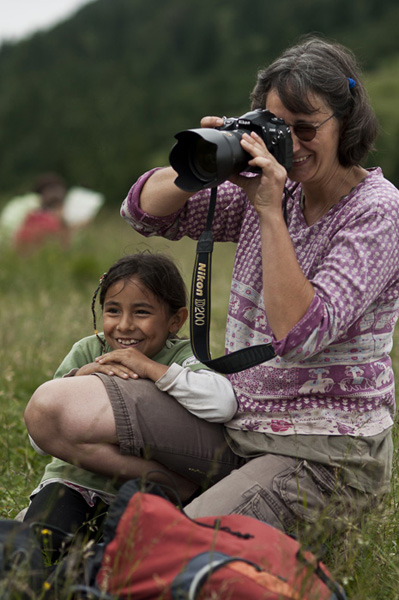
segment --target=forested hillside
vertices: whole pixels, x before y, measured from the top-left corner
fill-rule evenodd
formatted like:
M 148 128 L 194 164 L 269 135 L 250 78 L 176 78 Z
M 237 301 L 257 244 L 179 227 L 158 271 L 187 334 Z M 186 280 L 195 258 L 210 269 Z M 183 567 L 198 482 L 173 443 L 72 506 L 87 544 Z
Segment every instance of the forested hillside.
M 399 93 L 399 44 L 397 32 L 399 5 L 395 0 L 243 0 L 94 0 L 71 18 L 52 29 L 15 44 L 7 43 L 0 48 L 0 199 L 4 200 L 12 194 L 27 190 L 38 172 L 54 170 L 65 176 L 70 184 L 82 183 L 105 194 L 109 202 L 119 203 L 135 178 L 146 169 L 157 164 L 166 164 L 175 132 L 188 127 L 196 127 L 204 114 L 238 115 L 247 109 L 249 93 L 254 84 L 256 72 L 301 35 L 315 32 L 344 43 L 354 50 L 365 70 L 372 100 L 383 126 L 377 153 L 372 162 L 382 164 L 386 175 L 399 185 L 399 158 L 396 141 L 399 135 L 398 97 Z

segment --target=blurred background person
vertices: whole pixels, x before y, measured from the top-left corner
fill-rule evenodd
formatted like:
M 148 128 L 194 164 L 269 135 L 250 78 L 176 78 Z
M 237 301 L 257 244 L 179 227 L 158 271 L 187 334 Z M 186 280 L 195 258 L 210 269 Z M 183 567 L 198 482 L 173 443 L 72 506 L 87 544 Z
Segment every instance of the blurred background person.
M 65 248 L 69 245 L 70 239 L 69 229 L 63 215 L 64 205 L 67 189 L 64 179 L 60 176 L 54 173 L 47 173 L 38 177 L 33 190 L 39 197 L 39 206 L 27 214 L 21 225 L 14 234 L 13 239 L 13 243 L 18 252 L 22 253 L 35 249 L 48 240 L 57 240 Z
M 5 206 L 0 215 L 0 242 L 15 247 L 18 252 L 26 254 L 52 240 L 60 243 L 62 247 L 67 248 L 72 241 L 74 233 L 84 227 L 93 220 L 106 200 L 102 194 L 81 186 L 75 186 L 68 189 L 65 180 L 57 173 L 47 172 L 37 177 L 31 192 L 12 198 Z

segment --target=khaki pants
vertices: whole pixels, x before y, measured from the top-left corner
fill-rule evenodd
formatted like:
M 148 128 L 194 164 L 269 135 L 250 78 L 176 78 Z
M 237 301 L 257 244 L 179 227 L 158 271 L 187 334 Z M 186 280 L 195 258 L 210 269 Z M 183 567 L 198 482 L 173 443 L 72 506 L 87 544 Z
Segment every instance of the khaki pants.
M 202 420 L 191 414 L 169 395 L 159 391 L 153 383 L 147 380 L 129 380 L 97 374 L 105 385 L 114 413 L 121 453 L 156 460 L 171 470 L 193 481 L 204 489 L 209 488 L 184 509 L 191 518 L 237 513 L 250 516 L 290 533 L 296 532 L 303 525 L 313 526 L 317 521 L 325 532 L 344 529 L 348 520 L 359 516 L 364 508 L 370 504 L 371 496 L 341 483 L 337 468 L 292 457 L 268 454 L 248 460 L 234 454 L 225 441 L 223 425 Z
M 256 518 L 288 533 L 298 535 L 306 528 L 313 540 L 327 537 L 336 532 L 346 529 L 350 521 L 357 520 L 365 508 L 371 504 L 370 496 L 341 484 L 336 469 L 312 462 L 291 457 L 268 454 L 253 459 L 192 501 L 185 509 L 188 515 L 193 518 L 204 516 L 238 513 Z

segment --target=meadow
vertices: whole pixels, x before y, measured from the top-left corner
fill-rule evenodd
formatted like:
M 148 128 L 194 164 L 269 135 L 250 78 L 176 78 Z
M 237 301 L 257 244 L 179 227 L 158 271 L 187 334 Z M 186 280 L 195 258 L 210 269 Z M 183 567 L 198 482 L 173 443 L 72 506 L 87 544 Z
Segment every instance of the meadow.
M 55 244 L 49 245 L 27 257 L 19 257 L 6 245 L 1 246 L 0 265 L 0 328 L 1 334 L 0 357 L 0 519 L 12 519 L 27 505 L 29 494 L 39 481 L 47 459 L 36 454 L 30 446 L 23 420 L 24 409 L 33 391 L 43 382 L 50 379 L 61 361 L 76 340 L 93 332 L 90 305 L 92 295 L 101 274 L 120 256 L 148 249 L 165 252 L 175 258 L 183 273 L 189 290 L 196 243 L 186 239 L 175 242 L 154 238 L 146 239 L 131 230 L 115 210 L 99 214 L 96 221 L 77 233 L 70 248 L 65 252 Z M 399 474 L 398 455 L 396 450 L 394 465 L 394 474 L 391 493 L 381 505 L 369 515 L 361 527 L 352 525 L 342 538 L 334 541 L 323 559 L 337 579 L 344 584 L 349 600 L 399 600 Z M 216 245 L 213 260 L 211 342 L 212 353 L 215 357 L 223 352 L 223 341 L 234 248 L 232 244 Z M 395 371 L 399 374 L 398 335 L 392 354 Z M 395 435 L 396 448 L 399 443 Z

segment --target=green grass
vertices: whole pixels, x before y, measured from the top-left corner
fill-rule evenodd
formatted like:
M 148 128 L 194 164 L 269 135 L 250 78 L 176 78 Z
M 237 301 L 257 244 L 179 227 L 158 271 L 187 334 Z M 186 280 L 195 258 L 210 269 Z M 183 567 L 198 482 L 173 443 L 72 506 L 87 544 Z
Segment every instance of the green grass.
M 3 245 L 0 258 L 0 328 L 2 342 L 0 348 L 0 403 L 0 518 L 13 518 L 27 503 L 29 494 L 40 479 L 46 460 L 33 452 L 28 441 L 23 419 L 24 408 L 35 389 L 42 383 L 50 378 L 75 341 L 92 333 L 91 298 L 100 276 L 119 256 L 149 249 L 164 252 L 175 258 L 183 273 L 189 291 L 196 244 L 188 239 L 172 242 L 158 238 L 147 239 L 137 234 L 115 212 L 102 214 L 95 222 L 76 235 L 70 249 L 64 253 L 57 245 L 49 245 L 29 257 L 22 258 Z M 212 319 L 211 347 L 215 355 L 223 354 L 225 322 L 234 245 L 216 245 L 214 259 L 217 269 L 214 276 L 215 288 L 212 300 L 215 315 Z M 181 333 L 187 336 L 189 327 L 185 326 Z
M 77 234 L 70 249 L 64 253 L 56 246 L 48 246 L 27 259 L 19 257 L 7 247 L 1 247 L 0 266 L 0 328 L 2 342 L 0 348 L 0 518 L 12 519 L 27 505 L 29 494 L 39 481 L 47 459 L 37 455 L 30 447 L 23 420 L 24 409 L 33 391 L 43 382 L 49 379 L 73 343 L 78 339 L 92 333 L 90 301 L 100 275 L 120 256 L 149 248 L 167 253 L 175 258 L 183 273 L 189 289 L 195 253 L 195 242 L 186 239 L 175 243 L 156 238 L 145 239 L 129 228 L 116 211 L 101 214 L 95 222 Z M 369 515 L 362 527 L 353 527 L 330 547 L 325 562 L 337 579 L 344 583 L 350 600 L 399 600 L 399 532 L 398 457 L 395 456 L 392 492 L 385 502 Z M 213 260 L 213 276 L 211 338 L 211 347 L 215 356 L 223 353 L 224 331 L 234 251 L 233 244 L 216 245 Z M 399 374 L 399 352 L 394 344 L 393 359 L 396 373 Z

